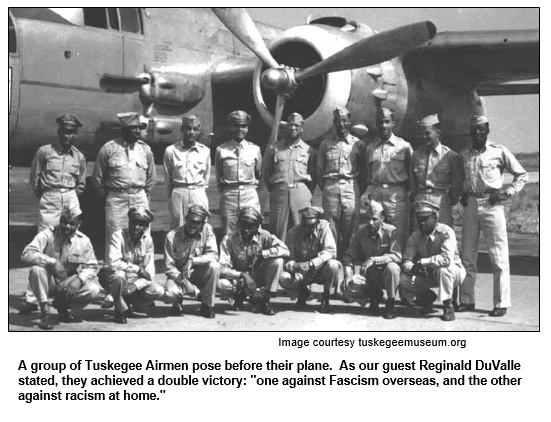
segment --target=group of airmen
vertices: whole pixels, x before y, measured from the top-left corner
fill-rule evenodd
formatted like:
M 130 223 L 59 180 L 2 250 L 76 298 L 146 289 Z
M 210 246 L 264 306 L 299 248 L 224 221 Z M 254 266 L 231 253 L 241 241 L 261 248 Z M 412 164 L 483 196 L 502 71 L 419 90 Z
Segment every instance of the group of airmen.
M 89 238 L 78 230 L 82 218 L 78 196 L 84 191 L 86 160 L 73 144 L 81 122 L 73 113 L 57 118 L 59 143 L 40 147 L 32 164 L 31 185 L 40 202 L 39 232 L 22 253 L 22 261 L 31 267 L 25 305 L 19 312 L 27 315 L 37 308 L 41 311 L 40 329 L 53 329 L 49 306 L 50 297 L 62 323 L 79 320 L 70 310 L 95 300 L 101 292 L 100 285 L 108 292 L 104 307 L 114 306 L 114 322 L 123 324 L 139 310 L 146 312 L 157 299 L 171 305 L 171 315 L 183 315 L 182 301 L 186 295 L 202 303 L 197 313 L 207 318 L 215 318 L 216 293 L 238 310 L 244 310 L 246 300 L 256 311 L 269 316 L 275 313 L 269 301 L 283 288 L 300 309 L 306 309 L 313 283 L 323 285 L 318 312 L 331 313 L 330 300 L 339 289 L 342 301 L 357 302 L 376 315 L 384 301 L 384 319 L 395 319 L 397 295 L 406 308 L 419 307 L 422 314 L 434 313 L 433 302 L 441 300 L 443 307 L 442 321 L 454 321 L 456 312 L 474 311 L 479 233 L 484 234 L 493 268 L 494 290 L 492 317 L 504 316 L 510 304 L 510 283 L 507 235 L 503 203 L 523 188 L 528 175 L 510 151 L 488 140 L 489 123 L 485 115 L 471 118 L 472 144 L 457 154 L 441 143 L 438 115 L 425 116 L 418 124 L 424 144 L 414 152 L 410 144 L 393 133 L 395 122 L 392 110 L 379 107 L 376 118 L 377 138 L 369 145 L 351 134 L 351 113 L 344 107 L 333 111 L 335 132 L 315 150 L 302 140 L 304 120 L 299 113 L 291 113 L 284 127 L 284 136 L 268 147 L 263 158 L 260 147 L 246 138 L 251 118 L 245 111 L 232 111 L 227 118 L 231 139 L 217 147 L 214 162 L 220 200 L 223 238 L 219 246 L 208 219 L 210 215 L 207 193 L 211 171 L 211 149 L 200 143 L 201 121 L 195 116 L 182 117 L 182 140 L 164 150 L 164 172 L 171 226 L 164 242 L 166 284 L 155 280 L 154 246 L 149 229 L 154 216 L 149 209 L 149 197 L 157 176 L 151 148 L 139 138 L 144 126 L 137 113 L 120 113 L 121 136 L 105 144 L 99 151 L 92 176 L 93 185 L 105 201 L 106 235 L 104 267 L 98 272 L 98 263 Z M 270 193 L 269 231 L 263 228 L 263 217 L 257 189 L 262 181 Z M 453 226 L 452 207 L 460 202 L 463 207 L 462 246 L 460 255 Z M 312 205 L 312 196 L 316 185 L 322 190 L 322 208 Z M 505 170 L 515 176 L 511 186 L 504 188 L 502 175 Z

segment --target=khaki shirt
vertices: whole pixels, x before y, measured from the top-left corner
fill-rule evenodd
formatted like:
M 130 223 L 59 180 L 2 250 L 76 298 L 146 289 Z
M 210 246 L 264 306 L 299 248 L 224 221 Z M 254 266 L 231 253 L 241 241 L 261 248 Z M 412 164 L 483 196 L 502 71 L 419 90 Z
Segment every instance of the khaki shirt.
M 286 236 L 286 241 L 289 251 L 289 261 L 304 262 L 313 261 L 316 268 L 328 261 L 336 258 L 336 241 L 331 231 L 329 222 L 322 219 L 311 236 L 307 236 L 303 231 L 301 225 L 297 225 L 289 230 Z
M 445 224 L 437 223 L 434 231 L 428 236 L 423 236 L 419 230 L 414 231 L 407 241 L 403 256 L 404 266 L 410 270 L 413 265 L 412 261 L 416 258 L 420 258 L 421 264 L 429 268 L 449 267 L 451 264 L 462 265 L 457 246 L 456 236 L 454 230 Z
M 373 259 L 375 265 L 380 265 L 387 264 L 391 262 L 401 262 L 402 256 L 402 251 L 396 236 L 396 229 L 393 225 L 382 223 L 379 230 L 375 236 L 371 236 L 366 225 L 362 225 L 358 231 L 352 238 L 351 242 L 343 257 L 343 261 L 348 265 L 360 264 L 364 262 L 369 258 Z
M 129 230 L 125 228 L 117 231 L 112 235 L 109 246 L 108 257 L 106 265 L 110 271 L 123 271 L 128 273 L 137 274 L 142 267 L 150 274 L 152 278 L 155 276 L 154 251 L 153 241 L 150 235 L 144 234 L 140 240 L 135 244 L 130 235 Z M 133 283 L 140 289 L 151 284 L 151 281 L 140 278 Z
M 467 147 L 462 150 L 460 154 L 460 159 L 461 167 L 464 173 L 463 191 L 470 193 L 484 193 L 492 189 L 500 190 L 503 185 L 503 173 L 505 169 L 514 176 L 512 185 L 505 191 L 511 195 L 520 191 L 528 179 L 528 175 L 525 170 L 515 157 L 508 149 L 503 146 L 487 141 L 485 147 L 479 152 L 471 147 Z
M 342 139 L 335 138 L 323 140 L 318 150 L 317 165 L 317 176 L 318 182 L 322 188 L 326 179 L 353 179 L 358 177 L 363 170 L 363 159 L 365 152 L 365 144 L 353 135 L 349 134 L 346 138 Z
M 379 139 L 366 147 L 366 153 L 367 177 L 368 185 L 395 184 L 405 184 L 408 180 L 408 175 L 411 157 L 413 151 L 411 145 L 402 139 L 392 134 L 388 141 L 383 141 Z
M 188 149 L 183 147 L 183 140 L 166 148 L 164 155 L 164 172 L 165 184 L 167 191 L 169 197 L 174 187 L 181 186 L 199 186 L 208 187 L 211 170 L 210 149 L 201 143 L 196 142 L 194 146 Z
M 92 180 L 99 193 L 105 196 L 108 190 L 114 190 L 134 188 L 143 188 L 147 194 L 150 192 L 156 181 L 156 171 L 153 154 L 150 147 L 144 142 L 139 140 L 132 144 L 128 144 L 121 138 L 117 138 L 106 143 L 100 150 L 97 157 L 93 173 Z
M 250 141 L 244 140 L 239 143 L 233 140 L 230 140 L 221 145 L 216 149 L 215 164 L 218 185 L 220 190 L 226 187 L 236 187 L 240 185 L 252 185 L 257 186 L 259 182 L 262 160 L 260 147 Z
M 440 143 L 435 149 L 422 146 L 414 152 L 411 158 L 410 175 L 411 191 L 414 197 L 420 191 L 431 188 L 449 193 L 453 205 L 458 202 L 463 183 L 458 154 L 453 151 L 448 147 Z
M 91 242 L 87 236 L 77 230 L 71 238 L 67 239 L 63 239 L 59 226 L 49 228 L 38 233 L 31 242 L 24 249 L 21 257 L 23 264 L 36 266 L 45 267 L 54 263 L 57 259 L 64 265 L 68 276 L 77 274 L 83 283 L 90 281 L 97 275 L 97 260 Z
M 241 272 L 252 272 L 254 265 L 259 257 L 259 253 L 263 259 L 286 257 L 290 254 L 286 245 L 274 235 L 264 229 L 260 229 L 250 242 L 246 242 L 241 236 L 239 229 L 237 229 L 232 233 L 224 237 L 221 243 L 220 248 L 221 277 L 229 279 L 234 279 L 239 278 Z
M 86 170 L 86 161 L 84 156 L 77 148 L 73 146 L 65 153 L 63 153 L 60 146 L 50 144 L 40 147 L 35 156 L 32 162 L 30 174 L 30 184 L 35 196 L 40 197 L 45 190 L 52 189 L 58 189 L 62 188 L 75 189 L 77 194 L 81 194 L 85 190 Z
M 171 231 L 165 236 L 164 251 L 166 270 L 165 274 L 170 279 L 176 279 L 181 275 L 183 267 L 187 262 L 189 258 L 198 257 L 207 258 L 211 261 L 218 261 L 218 249 L 215 236 L 212 228 L 209 223 L 205 223 L 201 232 L 194 238 L 187 236 L 184 230 L 185 225 Z
M 263 175 L 265 183 L 270 190 L 276 185 L 282 184 L 288 187 L 293 187 L 298 183 L 304 183 L 309 186 L 312 190 L 315 186 L 316 156 L 315 151 L 301 139 L 288 146 L 283 139 L 271 145 L 265 153 L 265 168 L 263 168 Z

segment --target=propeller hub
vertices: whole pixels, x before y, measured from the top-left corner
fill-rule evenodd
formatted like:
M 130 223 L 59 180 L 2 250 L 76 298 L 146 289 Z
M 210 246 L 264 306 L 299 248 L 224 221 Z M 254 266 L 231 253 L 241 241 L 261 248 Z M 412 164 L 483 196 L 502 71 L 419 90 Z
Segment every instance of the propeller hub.
M 273 68 L 267 70 L 262 73 L 261 79 L 261 83 L 264 88 L 270 90 L 274 91 L 278 94 L 286 94 L 291 92 L 296 86 L 292 73 L 290 69 L 280 68 L 275 69 Z

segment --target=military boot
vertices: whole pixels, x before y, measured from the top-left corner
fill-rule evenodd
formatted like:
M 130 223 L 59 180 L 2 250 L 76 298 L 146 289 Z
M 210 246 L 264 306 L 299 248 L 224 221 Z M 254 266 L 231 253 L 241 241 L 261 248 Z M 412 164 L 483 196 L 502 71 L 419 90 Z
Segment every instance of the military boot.
M 385 310 L 383 316 L 384 319 L 393 319 L 397 317 L 395 310 L 395 299 L 393 298 L 389 298 L 386 303 Z
M 370 297 L 370 301 L 369 312 L 373 314 L 377 314 L 379 310 L 379 304 L 383 297 L 383 294 L 381 290 L 377 288 L 374 288 L 369 291 Z
M 39 324 L 38 327 L 43 330 L 51 330 L 53 329 L 53 325 L 51 321 L 48 302 L 41 304 L 40 305 L 41 319 Z
M 319 312 L 322 313 L 327 314 L 331 312 L 329 300 L 329 293 L 324 292 L 321 299 L 321 304 L 319 308 Z
M 443 314 L 441 318 L 442 320 L 447 322 L 455 320 L 454 307 L 453 309 L 452 301 L 448 299 L 443 301 Z
M 208 319 L 215 318 L 215 316 L 214 307 L 210 306 L 206 304 L 201 304 L 200 313 L 200 315 L 204 317 L 205 318 L 210 318 Z
M 305 309 L 307 305 L 306 303 L 308 298 L 310 294 L 310 291 L 305 284 L 301 281 L 298 286 L 298 291 L 297 308 L 300 309 Z

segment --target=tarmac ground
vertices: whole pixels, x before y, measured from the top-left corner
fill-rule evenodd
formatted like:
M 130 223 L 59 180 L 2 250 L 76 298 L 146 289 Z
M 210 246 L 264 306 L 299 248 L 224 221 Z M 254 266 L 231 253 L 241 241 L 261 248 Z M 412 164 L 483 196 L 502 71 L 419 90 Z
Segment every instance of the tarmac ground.
M 479 276 L 476 287 L 476 308 L 474 312 L 456 313 L 456 321 L 443 323 L 439 318 L 442 313 L 440 302 L 435 305 L 436 313 L 425 316 L 414 310 L 398 306 L 398 319 L 386 320 L 380 315 L 372 315 L 356 303 L 345 303 L 338 297 L 331 298 L 332 314 L 321 314 L 316 311 L 320 289 L 315 286 L 307 311 L 299 311 L 282 290 L 272 302 L 276 315 L 271 317 L 255 313 L 249 307 L 244 311 L 233 311 L 226 301 L 216 300 L 216 319 L 206 319 L 194 314 L 200 303 L 190 300 L 184 301 L 185 315 L 180 317 L 169 316 L 170 306 L 160 302 L 146 313 L 139 314 L 139 318 L 129 320 L 125 326 L 112 322 L 113 309 L 100 309 L 101 300 L 86 307 L 80 314 L 84 321 L 80 323 L 55 325 L 54 330 L 61 331 L 539 331 L 540 323 L 539 275 L 540 271 L 539 252 L 539 236 L 509 234 L 510 251 L 512 304 L 505 317 L 493 318 L 487 314 L 493 309 L 492 296 L 493 284 L 490 264 L 482 239 L 478 262 Z M 38 331 L 39 313 L 35 312 L 29 316 L 21 316 L 17 312 L 23 302 L 27 284 L 28 270 L 19 262 L 22 249 L 31 241 L 36 232 L 38 201 L 22 181 L 28 179 L 28 170 L 18 169 L 10 175 L 9 216 L 8 293 L 8 322 L 10 331 Z M 152 225 L 152 233 L 155 243 L 155 250 L 161 252 L 168 221 L 167 201 L 162 184 L 162 169 L 158 167 L 158 184 L 151 194 L 151 207 L 156 217 Z M 210 222 L 220 238 L 220 220 L 217 191 L 212 182 L 208 194 L 212 215 Z M 92 238 L 98 259 L 104 256 L 103 242 L 100 234 L 90 226 L 86 231 L 86 221 L 81 229 Z M 156 266 L 156 280 L 161 284 L 165 283 L 163 256 L 158 252 L 155 256 Z M 102 212 L 101 203 L 92 197 L 82 208 L 90 214 Z M 314 203 L 320 200 L 319 194 L 314 196 Z M 456 233 L 460 236 L 460 228 L 456 227 Z

